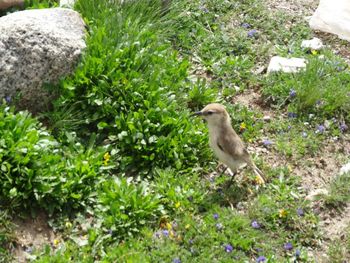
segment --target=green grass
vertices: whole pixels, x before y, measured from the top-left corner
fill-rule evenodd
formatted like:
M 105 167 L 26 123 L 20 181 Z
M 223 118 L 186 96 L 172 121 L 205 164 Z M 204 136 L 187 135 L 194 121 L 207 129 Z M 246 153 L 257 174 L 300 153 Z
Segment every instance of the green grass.
M 6 211 L 2 210 L 0 210 L 0 262 L 9 262 L 12 258 L 12 256 L 9 251 L 13 246 L 15 239 L 14 230 L 13 232 L 14 226 L 10 216 Z
M 337 238 L 337 239 L 333 241 L 328 249 L 328 254 L 327 252 L 330 261 L 333 262 L 337 263 L 346 262 L 350 255 L 349 250 L 350 252 L 350 226 L 349 226 L 345 229 L 345 233 L 343 233 L 341 238 Z
M 324 199 L 325 204 L 332 207 L 338 208 L 338 209 L 346 205 L 350 202 L 350 173 L 343 173 L 345 174 L 338 175 L 334 178 L 330 185 L 328 195 L 324 196 L 323 201 Z
M 305 201 L 301 178 L 292 173 L 291 166 L 300 164 L 304 158 L 311 158 L 317 154 L 329 138 L 348 136 L 343 124 L 349 124 L 349 74 L 345 62 L 328 50 L 322 51 L 323 59 L 300 48 L 302 39 L 311 37 L 312 33 L 302 18 L 267 9 L 263 2 L 255 0 L 233 1 L 214 0 L 174 2 L 168 12 L 163 12 L 160 1 L 151 0 L 131 1 L 106 1 L 78 0 L 74 8 L 80 12 L 87 24 L 87 48 L 78 67 L 72 76 L 62 79 L 59 85 L 48 87 L 59 95 L 59 99 L 53 102 L 53 110 L 39 116 L 48 126 L 44 128 L 38 119 L 25 112 L 16 112 L 2 105 L 0 117 L 1 206 L 13 214 L 1 217 L 0 241 L 4 258 L 9 256 L 8 249 L 14 241 L 10 218 L 20 211 L 28 212 L 43 209 L 52 216 L 50 223 L 64 240 L 56 246 L 49 245 L 33 250 L 34 262 L 173 262 L 251 262 L 263 255 L 268 262 L 311 262 L 316 259 L 308 258 L 308 251 L 316 249 L 322 236 L 311 204 Z M 232 118 L 233 127 L 248 145 L 257 145 L 265 150 L 254 155 L 257 165 L 263 169 L 269 179 L 266 186 L 258 187 L 251 172 L 245 168 L 230 186 L 226 174 L 213 175 L 217 161 L 209 150 L 206 126 L 200 120 L 190 117 L 190 113 L 215 100 L 225 104 Z M 254 72 L 260 65 L 266 65 L 270 57 L 277 54 L 287 56 L 303 56 L 310 60 L 306 70 L 296 74 L 272 74 L 268 76 Z M 325 197 L 326 209 L 348 203 L 348 174 L 335 178 L 330 187 L 330 195 Z M 242 91 L 252 89 L 263 94 L 263 101 L 258 108 L 231 103 L 233 98 Z M 346 257 L 343 247 L 349 245 L 347 239 L 330 247 L 329 256 L 336 262 Z M 264 162 L 264 154 L 281 156 L 285 164 Z M 50 7 L 49 1 L 29 2 L 29 7 Z M 266 110 L 274 114 L 269 122 L 263 120 Z M 293 20 L 297 21 L 287 31 L 284 25 Z

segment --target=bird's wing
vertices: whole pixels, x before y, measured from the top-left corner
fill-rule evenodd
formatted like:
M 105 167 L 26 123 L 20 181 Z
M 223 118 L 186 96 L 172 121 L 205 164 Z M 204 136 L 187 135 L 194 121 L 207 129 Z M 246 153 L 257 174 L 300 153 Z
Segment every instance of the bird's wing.
M 219 135 L 216 142 L 218 147 L 224 152 L 228 154 L 234 158 L 236 157 L 241 158 L 248 153 L 248 157 L 249 156 L 248 152 L 247 152 L 243 143 L 237 134 L 233 133 L 228 133 L 230 134 L 222 134 L 220 137 Z
M 241 160 L 245 162 L 256 174 L 260 179 L 260 183 L 264 184 L 266 180 L 266 178 L 261 170 L 257 168 L 250 156 L 250 155 L 245 147 L 243 142 L 235 132 L 231 133 L 233 134 L 226 134 L 218 137 L 217 142 L 216 142 L 218 147 L 224 152 L 230 155 L 235 160 Z

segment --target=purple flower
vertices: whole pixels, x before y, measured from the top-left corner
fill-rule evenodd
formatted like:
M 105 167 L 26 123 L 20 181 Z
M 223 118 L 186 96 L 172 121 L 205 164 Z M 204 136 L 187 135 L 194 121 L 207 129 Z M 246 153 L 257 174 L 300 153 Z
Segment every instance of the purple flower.
M 267 140 L 263 140 L 263 145 L 268 146 L 274 143 L 270 140 L 266 139 Z
M 254 29 L 252 30 L 250 30 L 247 34 L 247 36 L 251 38 L 255 36 L 256 35 L 258 31 Z
M 317 130 L 317 132 L 322 133 L 325 131 L 325 127 L 322 125 L 318 125 Z
M 233 251 L 233 247 L 229 244 L 228 244 L 224 246 L 224 248 L 227 253 L 231 253 Z
M 219 216 L 216 212 L 213 216 L 214 219 L 217 220 L 218 220 Z
M 341 132 L 345 132 L 348 128 L 348 126 L 344 123 L 343 122 L 340 126 L 340 128 Z
M 291 89 L 289 93 L 289 96 L 293 98 L 294 97 L 298 94 L 297 93 L 294 89 Z
M 5 99 L 6 102 L 9 103 L 10 103 L 12 99 L 11 100 L 11 96 L 6 96 Z
M 287 114 L 288 118 L 296 118 L 297 116 L 297 114 L 293 112 L 288 112 Z
M 154 233 L 154 237 L 156 238 L 160 238 L 161 236 L 161 235 L 160 231 L 158 231 Z
M 299 258 L 301 255 L 301 251 L 298 249 L 296 249 L 295 254 L 296 258 Z
M 173 263 L 181 263 L 181 260 L 179 258 L 175 258 L 174 260 L 173 258 Z
M 203 13 L 208 13 L 209 11 L 206 7 L 202 6 L 201 8 L 200 6 L 201 11 L 205 12 Z
M 169 231 L 167 230 L 163 230 L 162 233 L 164 236 L 168 237 L 169 235 Z
M 252 221 L 251 225 L 253 227 L 251 228 L 258 229 L 260 228 L 260 225 L 256 220 Z
M 267 259 L 263 256 L 259 256 L 256 261 L 258 263 L 267 261 L 265 260 Z
M 243 23 L 240 25 L 244 28 L 249 28 L 252 26 L 248 23 Z
M 190 245 L 193 245 L 194 242 L 193 239 L 190 239 L 189 242 Z
M 33 247 L 27 247 L 25 250 L 26 253 L 32 254 L 33 252 Z
M 218 231 L 222 230 L 223 226 L 221 223 L 217 223 L 216 226 L 216 227 Z
M 292 250 L 293 249 L 293 245 L 289 242 L 284 244 L 284 249 L 287 250 Z
M 302 208 L 298 208 L 297 211 L 298 216 L 304 216 L 304 212 Z

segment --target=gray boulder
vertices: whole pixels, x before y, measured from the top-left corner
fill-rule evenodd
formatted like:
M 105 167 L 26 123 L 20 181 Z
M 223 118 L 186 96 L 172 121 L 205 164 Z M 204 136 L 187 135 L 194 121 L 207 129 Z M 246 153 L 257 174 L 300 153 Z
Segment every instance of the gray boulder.
M 19 94 L 19 99 L 17 102 L 19 109 L 27 109 L 34 113 L 40 112 L 46 108 L 52 98 L 48 91 L 42 88 L 43 84 L 48 83 L 57 83 L 59 79 L 73 72 L 81 56 L 83 49 L 86 47 L 84 39 L 85 33 L 85 25 L 79 14 L 73 10 L 60 8 L 54 8 L 50 9 L 30 10 L 16 12 L 6 16 L 0 17 L 0 98 L 13 98 Z

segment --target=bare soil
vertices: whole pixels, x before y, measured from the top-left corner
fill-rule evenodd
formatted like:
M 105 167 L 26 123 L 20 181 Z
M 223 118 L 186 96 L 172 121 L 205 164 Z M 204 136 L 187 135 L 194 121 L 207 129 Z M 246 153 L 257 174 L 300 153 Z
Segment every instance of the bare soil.
M 28 262 L 31 257 L 31 253 L 33 250 L 42 248 L 45 244 L 54 245 L 54 241 L 55 239 L 59 240 L 60 239 L 48 225 L 48 218 L 42 211 L 34 218 L 29 217 L 25 219 L 21 219 L 17 218 L 14 222 L 15 226 L 16 246 L 13 252 L 14 257 L 16 260 L 15 262 L 21 263 Z

